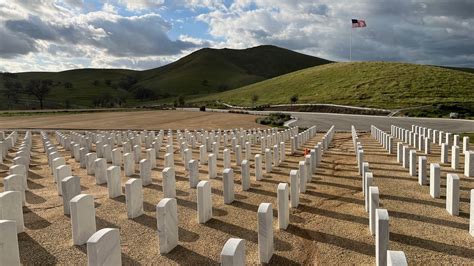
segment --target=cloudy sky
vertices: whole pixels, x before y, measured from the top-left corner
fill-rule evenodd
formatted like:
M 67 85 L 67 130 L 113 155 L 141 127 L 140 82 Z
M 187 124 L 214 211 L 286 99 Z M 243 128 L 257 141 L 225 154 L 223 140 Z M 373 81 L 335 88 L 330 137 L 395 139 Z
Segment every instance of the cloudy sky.
M 474 0 L 242 0 L 24 0 L 0 0 L 0 71 L 14 72 L 43 70 L 56 71 L 77 68 L 119 68 L 148 69 L 171 62 L 202 47 L 227 48 L 244 48 L 265 44 L 270 44 L 337 61 L 347 61 L 349 56 L 349 44 L 352 18 L 365 19 L 369 27 L 353 30 L 353 60 L 402 61 L 416 63 L 474 67 Z

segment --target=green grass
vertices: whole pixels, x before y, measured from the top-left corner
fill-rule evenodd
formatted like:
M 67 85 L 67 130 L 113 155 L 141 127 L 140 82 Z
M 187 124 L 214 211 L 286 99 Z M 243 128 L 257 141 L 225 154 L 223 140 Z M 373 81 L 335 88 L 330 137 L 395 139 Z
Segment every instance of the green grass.
M 333 63 L 301 70 L 240 88 L 196 99 L 195 101 L 213 101 L 218 100 L 235 105 L 252 106 L 252 98 L 254 94 L 258 96 L 257 104 L 289 104 L 291 96 L 297 94 L 299 98 L 298 103 L 327 103 L 393 109 L 414 106 L 461 103 L 471 105 L 474 101 L 474 75 L 466 72 L 438 67 L 403 63 L 373 62 L 356 62 L 352 63 Z
M 24 85 L 31 79 L 51 79 L 54 83 L 51 93 L 46 99 L 45 106 L 51 108 L 64 108 L 67 102 L 72 107 L 78 108 L 85 107 L 92 107 L 93 99 L 104 94 L 109 94 L 115 97 L 122 97 L 126 99 L 125 106 L 135 106 L 143 103 L 133 98 L 133 93 L 116 87 L 120 81 L 128 76 L 136 78 L 138 82 L 132 88 L 141 86 L 152 90 L 157 94 L 162 96 L 156 102 L 172 102 L 179 95 L 185 95 L 188 99 L 217 92 L 236 88 L 294 71 L 331 62 L 326 60 L 302 54 L 289 50 L 273 46 L 260 46 L 242 50 L 224 49 L 202 49 L 182 58 L 175 62 L 158 68 L 142 71 L 114 69 L 82 69 L 59 72 L 33 72 L 17 73 L 17 79 Z M 38 108 L 37 99 L 21 94 L 21 101 L 14 107 L 25 109 Z M 7 102 L 4 95 L 0 93 L 0 109 L 8 109 Z M 5 75 L 0 75 L 0 92 L 4 90 L 4 83 Z M 69 89 L 64 88 L 64 82 L 71 82 L 73 87 Z M 112 86 L 105 85 L 105 80 L 111 80 Z M 99 85 L 93 85 L 93 81 L 98 81 Z

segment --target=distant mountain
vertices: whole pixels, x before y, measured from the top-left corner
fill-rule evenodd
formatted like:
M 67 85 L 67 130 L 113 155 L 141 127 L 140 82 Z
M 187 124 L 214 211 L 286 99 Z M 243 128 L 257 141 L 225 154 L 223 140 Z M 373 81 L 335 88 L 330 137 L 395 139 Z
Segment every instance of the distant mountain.
M 151 87 L 155 86 L 159 89 L 168 89 L 177 94 L 204 94 L 232 89 L 298 70 L 318 65 L 330 63 L 330 61 L 315 57 L 302 54 L 275 46 L 265 45 L 242 50 L 228 49 L 213 49 L 207 48 L 199 50 L 171 64 L 158 68 L 145 71 L 140 75 L 140 80 L 139 84 Z
M 4 92 L 0 96 L 0 108 L 5 109 L 9 107 L 18 108 L 37 108 L 38 104 L 36 99 L 23 93 L 19 94 L 17 103 L 12 96 L 8 101 L 5 84 L 20 83 L 24 86 L 32 79 L 51 80 L 51 93 L 45 99 L 45 108 L 90 107 L 96 105 L 111 106 L 121 104 L 132 105 L 145 101 L 157 100 L 162 102 L 167 101 L 172 102 L 177 96 L 194 97 L 233 89 L 302 69 L 324 64 L 331 63 L 331 61 L 311 56 L 274 46 L 266 45 L 241 50 L 231 49 L 215 49 L 205 48 L 192 53 L 170 64 L 153 69 L 142 71 L 115 69 L 81 69 L 58 72 L 27 72 L 11 74 L 2 74 L 0 80 L 0 91 Z

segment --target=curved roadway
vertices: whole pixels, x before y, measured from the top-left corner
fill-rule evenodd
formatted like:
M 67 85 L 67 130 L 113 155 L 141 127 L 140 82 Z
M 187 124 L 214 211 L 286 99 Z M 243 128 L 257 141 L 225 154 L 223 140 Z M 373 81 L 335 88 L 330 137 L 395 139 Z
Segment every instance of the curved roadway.
M 340 114 L 320 113 L 313 113 L 291 112 L 291 115 L 297 118 L 298 120 L 294 125 L 305 127 L 308 127 L 312 125 L 317 125 L 318 129 L 325 130 L 329 129 L 330 126 L 335 125 L 336 130 L 345 131 L 349 131 L 353 124 L 357 130 L 362 130 L 369 131 L 372 124 L 383 130 L 390 130 L 390 125 L 395 125 L 406 128 L 410 128 L 413 124 L 435 129 L 456 133 L 469 132 L 474 132 L 474 120 L 453 119 L 437 118 L 424 118 L 402 117 L 390 117 L 380 116 L 358 115 Z
M 334 124 L 337 131 L 350 131 L 352 125 L 354 125 L 358 131 L 369 131 L 372 124 L 383 130 L 388 131 L 391 125 L 395 125 L 406 128 L 410 128 L 413 124 L 454 133 L 474 132 L 474 120 L 435 118 L 394 117 L 363 115 L 326 113 L 304 112 L 294 112 L 282 111 L 282 113 L 289 113 L 298 120 L 290 125 L 295 125 L 303 127 L 309 127 L 313 125 L 317 125 L 318 130 L 326 131 Z M 264 115 L 270 113 L 276 113 L 273 111 L 247 111 L 252 114 L 259 114 Z M 211 109 L 209 110 L 212 111 L 227 112 L 229 110 Z

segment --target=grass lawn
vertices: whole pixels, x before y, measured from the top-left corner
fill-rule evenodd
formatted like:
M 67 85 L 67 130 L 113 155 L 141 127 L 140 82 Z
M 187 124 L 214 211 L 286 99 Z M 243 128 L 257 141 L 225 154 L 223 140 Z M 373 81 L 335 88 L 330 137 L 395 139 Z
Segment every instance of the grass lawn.
M 352 63 L 333 63 L 301 70 L 240 88 L 196 99 L 196 101 L 213 101 L 218 100 L 235 105 L 250 106 L 254 104 L 290 104 L 290 98 L 294 95 L 298 95 L 298 103 L 327 103 L 391 109 L 438 104 L 452 104 L 457 103 L 474 104 L 474 74 L 439 67 L 401 63 L 375 62 L 356 62 Z M 255 95 L 258 100 L 254 103 Z

